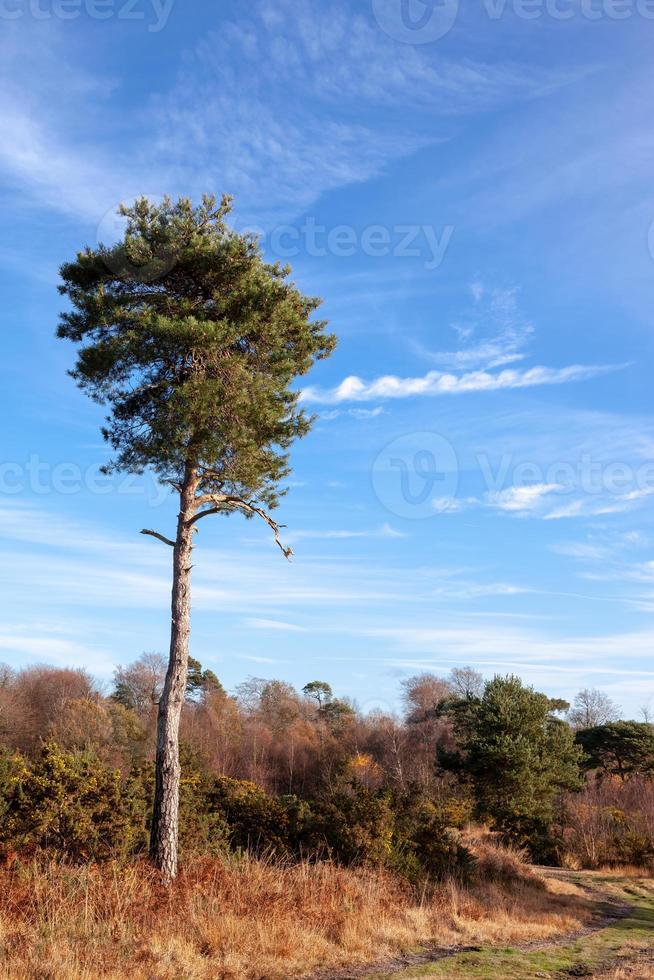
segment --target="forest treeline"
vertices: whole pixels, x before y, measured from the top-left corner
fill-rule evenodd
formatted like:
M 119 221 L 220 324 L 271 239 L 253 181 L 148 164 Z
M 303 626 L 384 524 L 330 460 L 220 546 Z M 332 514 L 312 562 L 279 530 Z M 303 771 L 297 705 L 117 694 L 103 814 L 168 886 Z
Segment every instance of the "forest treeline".
M 572 706 L 527 687 L 516 676 L 496 677 L 487 682 L 472 668 L 455 668 L 447 679 L 424 673 L 402 682 L 402 714 L 362 713 L 353 704 L 336 696 L 326 681 L 309 681 L 300 692 L 284 681 L 250 678 L 229 695 L 213 672 L 191 660 L 182 719 L 180 845 L 186 854 L 246 851 L 282 859 L 327 857 L 340 862 L 386 866 L 411 878 L 466 872 L 472 860 L 461 833 L 472 822 L 483 822 L 507 842 L 528 848 L 533 860 L 589 868 L 611 865 L 654 866 L 654 729 L 649 722 L 621 721 L 612 702 L 598 691 L 581 691 Z M 101 690 L 87 671 L 43 666 L 0 670 L 0 844 L 5 857 L 45 849 L 76 859 L 139 855 L 146 851 L 153 794 L 156 717 L 166 664 L 158 654 L 146 653 L 128 666 L 117 668 L 111 690 Z

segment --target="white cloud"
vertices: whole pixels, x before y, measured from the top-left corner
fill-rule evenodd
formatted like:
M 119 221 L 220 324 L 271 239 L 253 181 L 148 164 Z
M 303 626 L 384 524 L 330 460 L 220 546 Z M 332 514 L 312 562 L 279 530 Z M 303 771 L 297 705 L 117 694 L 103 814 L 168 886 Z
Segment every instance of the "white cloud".
M 389 523 L 385 523 L 378 528 L 371 530 L 365 529 L 329 530 L 309 529 L 290 532 L 285 538 L 290 541 L 313 539 L 318 540 L 338 540 L 368 538 L 403 538 L 407 535 L 395 529 Z
M 321 412 L 319 417 L 323 421 L 332 421 L 345 415 L 359 420 L 363 420 L 376 418 L 385 413 L 384 407 L 380 406 L 371 409 L 357 408 L 352 408 L 345 410 L 335 409 L 331 409 Z
M 129 197 L 140 193 L 155 194 L 165 191 L 170 168 L 154 161 L 143 135 L 140 107 L 134 106 L 132 115 L 114 111 L 111 99 L 117 80 L 80 67 L 85 60 L 80 39 L 55 17 L 36 22 L 30 17 L 16 22 L 3 21 L 3 49 L 0 53 L 0 119 L 4 138 L 0 142 L 0 173 L 8 190 L 20 189 L 20 195 L 6 193 L 3 206 L 22 209 L 35 200 L 51 211 L 98 224 L 104 213 Z
M 610 554 L 610 550 L 602 545 L 594 544 L 586 542 L 563 542 L 550 545 L 550 550 L 558 554 L 584 561 L 597 561 L 606 559 Z
M 654 488 L 640 488 L 621 494 L 612 495 L 606 494 L 596 496 L 590 495 L 580 497 L 554 509 L 543 515 L 546 520 L 556 520 L 565 518 L 601 516 L 621 513 L 631 510 L 642 500 L 654 494 Z
M 280 661 L 279 659 L 260 656 L 248 655 L 241 655 L 241 659 L 253 663 L 270 665 L 284 663 L 284 661 Z
M 558 484 L 537 484 L 521 486 L 514 486 L 498 492 L 490 492 L 487 496 L 489 505 L 500 510 L 518 513 L 532 512 L 542 504 L 543 499 L 554 493 L 560 492 L 563 488 Z
M 270 634 L 273 654 L 251 662 L 273 662 L 277 633 L 301 640 L 305 633 L 342 635 L 352 640 L 342 644 L 342 659 L 433 669 L 472 662 L 489 671 L 515 670 L 547 689 L 556 690 L 556 673 L 564 673 L 572 685 L 583 686 L 591 670 L 593 675 L 636 672 L 641 662 L 651 657 L 652 632 L 586 637 L 559 637 L 548 628 L 515 626 L 516 621 L 536 623 L 543 609 L 524 608 L 529 594 L 546 595 L 525 582 L 482 576 L 467 567 L 404 567 L 382 562 L 311 560 L 290 565 L 278 559 L 272 548 L 259 549 L 255 554 L 213 548 L 211 538 L 198 548 L 193 592 L 197 634 L 214 637 L 216 615 L 242 637 L 243 616 L 250 629 Z M 87 525 L 62 524 L 61 552 L 53 552 L 46 510 L 39 521 L 33 521 L 29 549 L 22 544 L 24 528 L 20 529 L 21 548 L 0 554 L 4 567 L 12 569 L 11 581 L 6 582 L 4 624 L 0 634 L 0 648 L 19 659 L 32 658 L 83 665 L 104 676 L 111 675 L 111 661 L 101 648 L 108 642 L 115 653 L 114 610 L 122 610 L 129 624 L 120 637 L 120 649 L 146 648 L 143 637 L 165 633 L 165 613 L 170 598 L 169 552 L 156 543 L 131 554 L 129 541 Z M 51 613 L 75 621 L 84 616 L 83 638 L 100 631 L 103 643 L 87 642 L 60 627 L 40 626 Z M 631 573 L 631 581 L 654 583 L 654 562 L 645 562 Z M 611 660 L 616 650 L 638 662 L 613 667 Z M 11 626 L 12 617 L 24 625 L 35 608 L 40 616 L 27 627 Z M 372 534 L 393 537 L 398 532 L 384 524 Z M 78 551 L 74 544 L 88 534 L 87 546 Z M 606 599 L 600 594 L 580 597 L 602 602 Z M 373 648 L 377 656 L 365 656 Z
M 453 497 L 437 497 L 432 500 L 432 505 L 435 512 L 439 514 L 452 513 L 456 513 L 464 509 L 471 500 L 464 500 Z
M 575 484 L 567 486 L 555 483 L 518 484 L 501 490 L 488 491 L 483 497 L 438 497 L 431 500 L 434 511 L 439 514 L 456 513 L 473 508 L 488 507 L 520 518 L 531 517 L 549 521 L 576 518 L 582 519 L 623 513 L 634 509 L 640 502 L 654 494 L 654 488 L 637 489 L 621 494 L 611 494 L 607 492 L 590 493 L 584 491 L 583 486 Z M 595 549 L 578 545 L 553 545 L 552 550 L 575 557 L 591 556 L 599 552 Z M 555 502 L 555 497 L 567 496 L 565 502 Z
M 261 618 L 251 618 L 246 620 L 246 625 L 251 628 L 255 629 L 288 632 L 308 632 L 307 628 L 299 625 L 283 621 Z
M 579 72 L 540 70 L 509 64 L 437 59 L 416 47 L 396 44 L 379 29 L 373 19 L 329 2 L 321 6 L 301 0 L 284 0 L 274 5 L 254 3 L 244 18 L 222 22 L 220 30 L 209 34 L 187 56 L 170 93 L 158 101 L 159 148 L 192 180 L 212 187 L 217 179 L 257 208 L 259 221 L 263 209 L 305 208 L 331 189 L 377 176 L 392 162 L 448 137 L 450 116 L 533 97 L 569 83 Z M 386 114 L 402 106 L 408 122 L 387 126 Z M 288 98 L 288 92 L 301 90 L 310 103 Z M 433 120 L 441 113 L 441 127 Z
M 399 649 L 414 654 L 421 652 L 444 658 L 450 657 L 459 662 L 473 662 L 495 666 L 508 661 L 518 667 L 525 663 L 577 665 L 583 673 L 594 667 L 599 672 L 616 670 L 610 662 L 618 650 L 622 660 L 627 658 L 642 659 L 649 663 L 654 642 L 654 632 L 650 630 L 637 632 L 579 636 L 547 636 L 533 629 L 513 628 L 505 626 L 498 628 L 486 625 L 477 627 L 461 626 L 431 627 L 415 626 L 362 628 L 361 632 L 369 636 L 388 639 Z M 654 673 L 650 670 L 638 673 Z
M 432 595 L 439 597 L 461 600 L 489 597 L 501 597 L 528 594 L 534 590 L 510 583 L 498 582 L 481 583 L 461 581 L 444 584 L 434 589 Z
M 41 625 L 35 624 L 30 627 L 5 625 L 0 634 L 0 649 L 4 655 L 14 656 L 21 659 L 27 657 L 33 662 L 45 661 L 63 666 L 73 666 L 86 667 L 103 676 L 108 676 L 112 670 L 112 661 L 106 653 L 89 644 L 61 635 L 62 629 L 56 624 Z
M 458 351 L 440 352 L 429 353 L 431 359 L 445 367 L 455 370 L 474 368 L 481 366 L 492 368 L 497 367 L 524 359 L 526 355 L 521 349 L 524 342 L 524 335 L 507 330 L 503 334 Z
M 353 417 L 360 419 L 375 418 L 385 413 L 383 407 L 379 406 L 372 409 L 350 409 L 348 413 Z
M 322 389 L 310 386 L 302 391 L 300 397 L 304 403 L 337 404 L 343 402 L 362 402 L 387 398 L 394 399 L 421 396 L 437 396 L 482 391 L 490 391 L 525 388 L 544 385 L 555 385 L 590 379 L 618 369 L 621 365 L 572 365 L 562 368 L 535 367 L 523 370 L 508 369 L 494 373 L 487 371 L 476 371 L 458 375 L 436 371 L 431 371 L 421 377 L 409 377 L 403 378 L 392 375 L 384 375 L 367 383 L 355 375 L 349 376 L 333 389 Z

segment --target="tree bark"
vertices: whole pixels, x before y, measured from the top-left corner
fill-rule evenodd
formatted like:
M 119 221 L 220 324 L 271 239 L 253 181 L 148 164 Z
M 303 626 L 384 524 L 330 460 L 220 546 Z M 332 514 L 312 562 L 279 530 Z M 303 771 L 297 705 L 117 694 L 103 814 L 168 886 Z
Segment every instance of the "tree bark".
M 150 856 L 167 884 L 177 876 L 180 772 L 179 753 L 179 729 L 181 713 L 185 697 L 189 649 L 191 565 L 193 528 L 191 521 L 197 508 L 196 497 L 198 478 L 194 467 L 188 464 L 180 493 L 180 508 L 173 554 L 173 575 L 171 609 L 172 617 L 169 662 L 163 691 L 158 710 L 154 806 L 150 842 Z

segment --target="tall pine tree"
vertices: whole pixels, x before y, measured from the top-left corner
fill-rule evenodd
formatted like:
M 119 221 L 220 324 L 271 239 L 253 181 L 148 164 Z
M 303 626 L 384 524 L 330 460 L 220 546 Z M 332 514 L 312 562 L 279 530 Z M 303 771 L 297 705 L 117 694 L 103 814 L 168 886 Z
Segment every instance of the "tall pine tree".
M 143 198 L 120 211 L 127 221 L 123 240 L 114 246 L 83 250 L 73 262 L 61 266 L 61 290 L 73 307 L 62 314 L 57 335 L 79 344 L 73 378 L 92 398 L 110 408 L 103 434 L 115 453 L 106 470 L 153 471 L 179 495 L 179 513 L 174 537 L 150 529 L 142 531 L 172 547 L 172 614 L 169 662 L 158 716 L 155 795 L 150 854 L 167 881 L 177 874 L 178 806 L 180 774 L 178 732 L 186 685 L 189 648 L 193 535 L 203 517 L 237 512 L 266 521 L 285 556 L 291 553 L 280 541 L 278 525 L 270 514 L 284 490 L 279 486 L 289 471 L 287 451 L 295 438 L 306 434 L 312 422 L 299 407 L 293 381 L 334 350 L 335 338 L 326 332 L 326 321 L 311 319 L 321 301 L 303 295 L 289 279 L 290 269 L 264 262 L 257 239 L 234 231 L 224 222 L 231 208 L 228 196 L 217 205 L 214 198 L 206 195 L 198 207 L 185 198 L 156 205 Z

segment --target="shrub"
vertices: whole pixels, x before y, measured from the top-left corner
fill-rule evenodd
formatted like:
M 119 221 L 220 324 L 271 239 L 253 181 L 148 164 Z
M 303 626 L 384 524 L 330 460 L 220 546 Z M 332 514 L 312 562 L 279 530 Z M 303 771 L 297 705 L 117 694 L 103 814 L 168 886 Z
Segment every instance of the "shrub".
M 402 794 L 370 790 L 357 781 L 324 798 L 313 802 L 306 835 L 315 853 L 324 853 L 340 863 L 390 867 L 414 882 L 425 877 L 438 878 L 454 875 L 461 878 L 467 878 L 473 863 L 470 853 L 460 842 L 456 833 L 448 828 L 438 807 L 418 793 Z
M 450 876 L 468 879 L 474 862 L 469 850 L 462 843 L 458 833 L 449 822 L 441 801 L 433 801 L 414 791 L 407 794 L 397 794 L 394 800 L 393 809 L 397 816 L 394 843 L 397 859 L 396 868 L 412 880 L 425 876 L 438 879 Z
M 313 802 L 307 830 L 307 839 L 313 851 L 327 855 L 342 863 L 349 864 L 382 865 L 388 863 L 392 857 L 395 820 L 389 793 L 371 790 L 354 781 L 350 786 Z
M 219 777 L 214 780 L 207 799 L 210 812 L 218 815 L 223 823 L 225 840 L 231 847 L 250 851 L 257 854 L 269 853 L 284 856 L 298 852 L 301 848 L 304 825 L 309 807 L 295 796 L 274 798 L 252 782 L 232 779 L 227 777 Z
M 617 864 L 631 865 L 643 868 L 651 868 L 654 864 L 654 840 L 644 832 L 627 824 L 618 827 L 613 840 Z
M 120 771 L 103 765 L 93 754 L 78 752 L 64 752 L 52 741 L 43 746 L 40 758 L 30 765 L 21 760 L 14 760 L 10 778 L 5 780 L 3 802 L 4 817 L 0 839 L 6 845 L 25 848 L 51 848 L 74 859 L 126 854 L 143 845 L 145 822 L 141 799 L 131 783 L 122 785 Z

